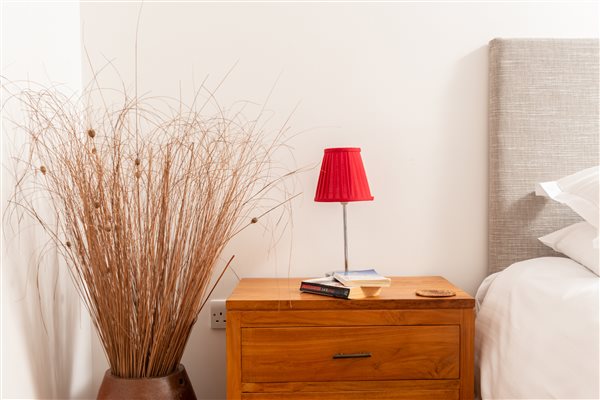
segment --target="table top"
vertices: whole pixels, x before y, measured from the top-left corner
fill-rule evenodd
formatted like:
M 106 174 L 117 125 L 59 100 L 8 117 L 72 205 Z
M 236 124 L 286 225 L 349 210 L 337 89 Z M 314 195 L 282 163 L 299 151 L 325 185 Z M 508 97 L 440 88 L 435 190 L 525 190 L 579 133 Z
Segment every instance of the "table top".
M 391 277 L 392 281 L 391 286 L 383 288 L 380 296 L 354 300 L 341 299 L 327 296 L 305 293 L 299 291 L 301 281 L 308 278 L 243 278 L 227 300 L 227 310 L 312 310 L 377 309 L 422 309 L 455 308 L 474 308 L 475 300 L 470 295 L 440 276 L 408 276 L 406 277 Z M 448 289 L 456 292 L 456 296 L 441 298 L 431 298 L 418 296 L 414 293 L 420 289 Z

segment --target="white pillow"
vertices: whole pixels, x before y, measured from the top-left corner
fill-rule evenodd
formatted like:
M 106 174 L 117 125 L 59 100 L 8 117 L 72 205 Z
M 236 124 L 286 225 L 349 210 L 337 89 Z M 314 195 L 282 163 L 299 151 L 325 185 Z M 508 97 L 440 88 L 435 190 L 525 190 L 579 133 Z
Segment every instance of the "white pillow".
M 597 243 L 594 246 L 594 240 L 598 235 L 598 229 L 587 222 L 579 222 L 539 238 L 542 243 L 556 251 L 565 255 L 575 261 L 585 266 L 597 275 L 600 275 L 599 268 L 599 251 Z
M 600 166 L 595 166 L 562 178 L 557 181 L 544 182 L 536 184 L 536 195 L 546 196 L 561 203 L 568 205 L 574 211 L 595 227 L 598 228 L 599 224 L 599 178 Z

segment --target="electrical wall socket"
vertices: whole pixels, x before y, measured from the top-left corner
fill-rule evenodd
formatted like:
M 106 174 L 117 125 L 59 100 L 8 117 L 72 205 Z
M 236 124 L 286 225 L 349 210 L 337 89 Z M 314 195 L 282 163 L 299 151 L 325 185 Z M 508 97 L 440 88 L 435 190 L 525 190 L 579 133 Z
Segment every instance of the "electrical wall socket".
M 226 300 L 221 299 L 210 300 L 211 329 L 226 329 Z

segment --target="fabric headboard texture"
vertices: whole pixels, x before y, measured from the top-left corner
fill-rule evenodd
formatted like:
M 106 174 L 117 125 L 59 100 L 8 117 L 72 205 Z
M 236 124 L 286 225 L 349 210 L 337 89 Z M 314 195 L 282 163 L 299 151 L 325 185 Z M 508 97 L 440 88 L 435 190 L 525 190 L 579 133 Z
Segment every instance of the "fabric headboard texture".
M 489 273 L 497 272 L 520 260 L 537 257 L 559 255 L 539 242 L 537 238 L 582 219 L 565 206 L 534 194 L 534 183 L 553 180 L 599 163 L 599 41 L 595 39 L 493 39 L 489 46 L 489 109 L 488 113 L 489 137 L 488 258 Z

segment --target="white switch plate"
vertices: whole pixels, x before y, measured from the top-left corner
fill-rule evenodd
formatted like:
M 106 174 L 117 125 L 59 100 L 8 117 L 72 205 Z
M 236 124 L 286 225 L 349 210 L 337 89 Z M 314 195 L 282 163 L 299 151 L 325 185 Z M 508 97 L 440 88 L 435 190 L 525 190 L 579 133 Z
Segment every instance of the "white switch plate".
M 212 329 L 226 329 L 226 300 L 222 299 L 216 299 L 210 301 L 211 326 Z

